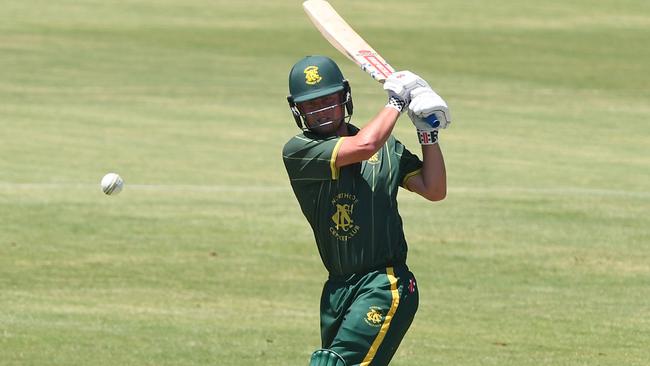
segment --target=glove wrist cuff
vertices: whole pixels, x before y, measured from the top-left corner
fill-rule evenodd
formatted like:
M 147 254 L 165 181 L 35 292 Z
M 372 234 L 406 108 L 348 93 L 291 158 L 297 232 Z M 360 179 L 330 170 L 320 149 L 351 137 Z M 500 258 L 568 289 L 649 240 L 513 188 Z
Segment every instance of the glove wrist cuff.
M 393 96 L 390 96 L 388 102 L 385 107 L 388 107 L 396 109 L 397 111 L 401 113 L 404 109 L 406 105 L 406 103 L 398 98 Z
M 421 130 L 417 130 L 418 139 L 421 145 L 433 145 L 438 143 L 438 130 L 425 131 Z

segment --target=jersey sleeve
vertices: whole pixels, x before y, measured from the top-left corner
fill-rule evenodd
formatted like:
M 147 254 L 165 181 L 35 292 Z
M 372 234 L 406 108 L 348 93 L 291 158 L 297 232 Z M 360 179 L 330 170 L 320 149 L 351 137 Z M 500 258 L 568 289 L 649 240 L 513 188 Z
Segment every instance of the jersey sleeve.
M 299 135 L 294 137 L 285 144 L 283 151 L 283 158 L 285 166 L 291 181 L 322 180 L 334 180 L 338 179 L 339 171 L 335 164 L 338 150 L 345 137 L 336 137 L 322 140 L 310 139 L 303 136 Z
M 398 178 L 401 186 L 406 188 L 406 183 L 408 179 L 420 173 L 422 166 L 422 162 L 418 156 L 412 153 L 400 142 L 396 140 L 395 145 L 395 150 L 399 158 L 399 167 Z

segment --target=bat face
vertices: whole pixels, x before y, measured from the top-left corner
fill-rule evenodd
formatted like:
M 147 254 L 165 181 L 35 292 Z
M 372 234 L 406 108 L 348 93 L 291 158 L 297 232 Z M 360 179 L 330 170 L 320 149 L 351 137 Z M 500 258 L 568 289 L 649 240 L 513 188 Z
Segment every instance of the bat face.
M 303 7 L 310 19 L 323 36 L 339 51 L 362 68 L 366 72 L 377 81 L 382 82 L 395 71 L 364 39 L 355 32 L 352 28 L 336 11 L 326 0 L 308 0 L 303 3 Z

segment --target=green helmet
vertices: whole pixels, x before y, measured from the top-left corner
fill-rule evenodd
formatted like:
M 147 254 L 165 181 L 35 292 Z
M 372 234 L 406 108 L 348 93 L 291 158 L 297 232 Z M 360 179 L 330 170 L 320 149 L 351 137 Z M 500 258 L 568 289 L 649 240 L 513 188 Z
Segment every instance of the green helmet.
M 345 89 L 345 80 L 337 64 L 330 58 L 323 56 L 307 56 L 295 64 L 291 70 L 289 77 L 289 86 L 290 96 L 293 102 L 298 103 L 328 95 Z

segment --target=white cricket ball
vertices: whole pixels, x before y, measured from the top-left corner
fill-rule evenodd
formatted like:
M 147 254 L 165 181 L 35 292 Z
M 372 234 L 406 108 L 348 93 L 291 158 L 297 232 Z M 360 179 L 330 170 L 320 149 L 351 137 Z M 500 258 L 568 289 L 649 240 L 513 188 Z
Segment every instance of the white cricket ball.
M 118 174 L 114 173 L 107 173 L 101 180 L 101 187 L 103 192 L 108 195 L 115 195 L 122 191 L 124 185 L 124 181 Z

